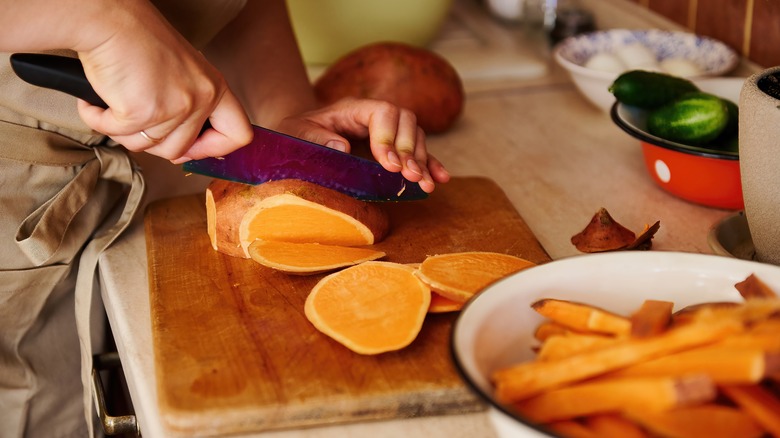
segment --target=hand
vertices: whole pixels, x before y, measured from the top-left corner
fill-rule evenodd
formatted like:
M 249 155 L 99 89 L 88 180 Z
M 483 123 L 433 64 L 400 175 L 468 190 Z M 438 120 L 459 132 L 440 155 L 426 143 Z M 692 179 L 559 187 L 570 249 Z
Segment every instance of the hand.
M 284 119 L 276 129 L 290 135 L 346 152 L 350 152 L 350 143 L 342 134 L 356 138 L 369 138 L 370 146 L 373 155 L 384 168 L 393 172 L 401 172 L 407 180 L 417 182 L 424 191 L 433 192 L 436 183 L 445 183 L 451 178 L 441 162 L 427 153 L 425 134 L 417 125 L 414 113 L 383 101 L 364 99 L 346 98 L 323 108 Z
M 79 101 L 79 114 L 88 126 L 107 135 L 131 151 L 144 151 L 170 160 L 176 163 L 213 156 L 222 156 L 248 143 L 253 136 L 247 115 L 219 72 L 197 51 L 147 2 L 127 2 L 105 20 L 110 24 L 109 31 L 95 32 L 87 40 L 93 42 L 78 50 L 90 83 L 110 108 L 104 109 Z M 200 130 L 208 118 L 213 127 L 199 136 Z

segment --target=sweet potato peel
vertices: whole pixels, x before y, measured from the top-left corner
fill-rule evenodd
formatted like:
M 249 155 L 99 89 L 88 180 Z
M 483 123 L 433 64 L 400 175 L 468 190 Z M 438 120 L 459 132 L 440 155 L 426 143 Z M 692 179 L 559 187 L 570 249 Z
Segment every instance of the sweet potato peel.
M 592 218 L 588 225 L 580 232 L 571 237 L 571 241 L 580 252 L 590 253 L 623 250 L 647 250 L 651 248 L 653 237 L 660 227 L 660 222 L 656 222 L 651 226 L 646 226 L 642 233 L 638 236 L 632 231 L 615 221 L 605 208 L 601 208 Z

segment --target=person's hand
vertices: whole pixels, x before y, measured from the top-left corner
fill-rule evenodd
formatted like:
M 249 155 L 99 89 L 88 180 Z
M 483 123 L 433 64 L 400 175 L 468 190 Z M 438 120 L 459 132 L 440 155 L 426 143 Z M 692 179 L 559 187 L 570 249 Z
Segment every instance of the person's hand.
M 85 36 L 86 43 L 78 52 L 88 78 L 97 93 L 110 107 L 106 110 L 80 101 L 78 107 L 81 118 L 93 129 L 105 134 L 132 151 L 144 151 L 178 163 L 193 159 L 224 155 L 250 142 L 253 135 L 247 115 L 219 72 L 197 51 L 147 2 L 123 2 L 126 7 L 104 18 L 107 24 Z M 210 120 L 212 128 L 198 136 L 206 119 Z
M 276 129 L 290 135 L 346 152 L 350 152 L 350 142 L 341 134 L 354 138 L 369 138 L 371 152 L 378 162 L 386 169 L 393 172 L 401 172 L 408 181 L 417 182 L 424 191 L 433 192 L 436 183 L 446 183 L 450 176 L 440 161 L 427 153 L 425 134 L 417 125 L 414 113 L 383 101 L 364 99 L 346 98 L 323 108 L 284 119 Z

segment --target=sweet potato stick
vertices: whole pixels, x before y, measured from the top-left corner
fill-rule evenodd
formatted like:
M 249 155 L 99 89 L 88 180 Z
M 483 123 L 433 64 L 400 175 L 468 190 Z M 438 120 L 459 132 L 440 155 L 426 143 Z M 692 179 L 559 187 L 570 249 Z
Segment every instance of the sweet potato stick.
M 597 335 L 577 334 L 559 335 L 549 337 L 542 345 L 536 358 L 539 360 L 551 360 L 560 359 L 588 351 L 594 351 L 609 345 L 613 345 L 620 340 L 612 337 Z
M 753 419 L 739 409 L 723 405 L 711 404 L 696 406 L 684 407 L 666 411 L 652 411 L 644 409 L 632 409 L 625 412 L 627 417 L 637 422 L 650 431 L 662 436 L 681 438 L 699 438 L 703 437 L 712 438 L 756 438 L 761 437 L 764 431 Z
M 601 438 L 647 438 L 648 434 L 640 427 L 635 423 L 618 414 L 599 414 L 584 418 L 584 423 L 586 427 L 597 434 Z
M 760 349 L 769 352 L 780 352 L 780 326 L 777 327 L 777 331 L 769 329 L 773 327 L 760 328 L 753 326 L 747 331 L 740 334 L 728 337 L 717 343 L 718 346 L 732 348 L 751 348 Z
M 630 321 L 624 317 L 590 305 L 568 301 L 548 298 L 540 300 L 532 304 L 532 308 L 540 314 L 560 324 L 580 332 L 593 332 L 620 335 L 629 335 L 631 327 Z
M 639 310 L 631 315 L 630 321 L 631 323 L 631 336 L 636 337 L 644 337 L 653 336 L 661 333 L 667 329 L 671 322 L 672 311 L 674 303 L 668 301 L 650 300 L 645 300 Z
M 716 395 L 715 384 L 705 375 L 692 375 L 680 378 L 638 378 L 616 379 L 599 379 L 557 389 L 550 390 L 515 404 L 517 411 L 527 418 L 538 423 L 545 423 L 553 421 L 571 419 L 600 413 L 617 412 L 624 408 L 632 408 L 655 410 L 664 410 L 692 404 L 712 401 Z
M 748 300 L 756 298 L 775 298 L 779 296 L 771 288 L 758 278 L 755 274 L 752 274 L 741 282 L 735 284 L 735 287 L 744 299 Z
M 722 392 L 758 423 L 764 427 L 767 431 L 775 437 L 780 437 L 780 400 L 769 391 L 758 385 L 724 385 L 720 387 Z
M 732 320 L 725 320 L 689 324 L 668 331 L 661 335 L 643 339 L 630 339 L 613 346 L 555 361 L 540 361 L 526 362 L 496 371 L 492 376 L 496 387 L 496 397 L 503 402 L 516 402 L 537 394 L 545 390 L 599 375 L 625 367 L 646 360 L 714 342 L 728 335 L 740 332 L 744 326 Z
M 689 350 L 638 363 L 609 374 L 615 377 L 639 377 L 682 376 L 692 373 L 704 373 L 710 376 L 716 383 L 757 383 L 770 374 L 780 369 L 780 353 L 766 353 L 760 349 L 731 348 L 714 345 Z
M 562 421 L 554 422 L 544 426 L 562 437 L 571 438 L 602 438 L 601 436 L 594 432 L 584 425 L 572 420 L 566 420 Z
M 771 317 L 780 312 L 780 299 L 776 298 L 754 298 L 734 306 L 726 306 L 705 308 L 695 313 L 694 319 L 699 320 L 708 320 L 731 319 L 738 320 L 746 324 L 751 324 L 759 322 Z
M 544 321 L 537 326 L 534 332 L 534 338 L 538 340 L 543 342 L 547 340 L 550 336 L 566 334 L 571 332 L 571 330 L 559 324 L 552 321 Z

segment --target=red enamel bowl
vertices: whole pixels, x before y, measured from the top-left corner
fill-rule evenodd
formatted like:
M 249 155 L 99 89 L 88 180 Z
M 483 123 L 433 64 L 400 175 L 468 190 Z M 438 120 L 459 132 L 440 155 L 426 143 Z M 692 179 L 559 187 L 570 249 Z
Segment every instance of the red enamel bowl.
M 646 128 L 647 111 L 634 107 L 615 102 L 611 109 L 610 115 L 615 124 L 626 132 L 640 141 L 646 168 L 650 176 L 661 188 L 682 199 L 701 205 L 723 209 L 738 210 L 744 208 L 744 204 L 742 194 L 738 152 L 687 145 L 666 140 L 647 133 Z M 701 90 L 726 98 L 738 103 L 739 93 L 745 78 L 718 78 L 698 81 L 694 81 Z

